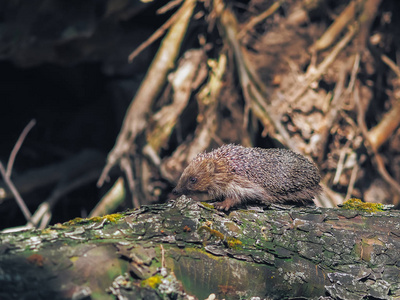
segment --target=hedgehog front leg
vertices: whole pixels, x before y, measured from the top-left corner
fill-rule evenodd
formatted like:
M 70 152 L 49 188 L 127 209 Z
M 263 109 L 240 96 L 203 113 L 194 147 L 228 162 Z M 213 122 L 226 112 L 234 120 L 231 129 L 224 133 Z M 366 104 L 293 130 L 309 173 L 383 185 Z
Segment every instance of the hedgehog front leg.
M 235 206 L 241 202 L 239 201 L 241 200 L 230 197 L 228 197 L 223 200 L 223 201 L 215 203 L 214 206 L 219 210 L 223 210 L 227 211 L 231 208 Z

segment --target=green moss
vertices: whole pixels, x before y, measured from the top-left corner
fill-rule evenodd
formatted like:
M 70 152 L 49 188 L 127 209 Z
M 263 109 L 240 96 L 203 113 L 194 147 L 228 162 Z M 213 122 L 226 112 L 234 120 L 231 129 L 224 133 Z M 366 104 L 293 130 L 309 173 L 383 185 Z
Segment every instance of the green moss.
M 102 222 L 105 218 L 108 222 L 112 223 L 115 223 L 122 218 L 123 218 L 123 215 L 118 213 L 114 214 L 112 214 L 106 215 L 102 217 L 95 217 L 88 219 L 96 222 Z
M 227 246 L 228 248 L 235 249 L 239 248 L 242 244 L 243 243 L 239 240 L 233 237 L 228 237 L 223 234 L 222 233 L 207 226 L 201 226 L 198 230 L 198 232 L 203 231 L 203 230 L 208 232 L 213 236 L 218 238 L 224 242 Z
M 88 219 L 85 219 L 77 217 L 78 218 L 76 218 L 65 223 L 65 224 L 70 225 L 74 225 L 83 223 L 87 223 L 84 221 Z
M 97 223 L 102 221 L 103 219 L 103 217 L 99 217 L 97 216 L 95 217 L 91 217 L 93 218 L 85 219 L 89 222 L 95 222 Z
M 142 287 L 151 287 L 149 288 L 155 289 L 159 286 L 162 281 L 162 277 L 163 278 L 161 275 L 157 274 L 157 275 L 150 277 L 142 281 L 141 284 Z
M 202 205 L 210 209 L 214 209 L 215 208 L 214 205 L 212 205 L 206 202 L 201 202 Z
M 353 210 L 355 210 L 367 212 L 373 212 L 384 211 L 384 207 L 383 204 L 377 203 L 370 203 L 362 202 L 362 200 L 355 198 L 351 198 L 342 204 L 342 209 Z
M 123 214 L 115 213 L 117 214 L 111 214 L 100 217 L 84 218 L 76 218 L 65 223 L 68 225 L 84 224 L 89 223 L 95 222 L 93 223 L 99 223 L 103 221 L 104 219 L 110 223 L 115 223 L 122 218 L 123 218 Z
M 123 218 L 124 216 L 123 214 L 117 213 L 115 214 L 111 214 L 106 216 L 108 221 L 114 223 Z
M 237 249 L 241 247 L 242 246 L 242 242 L 238 239 L 232 237 L 228 237 L 227 240 L 227 244 L 229 248 L 233 249 Z
M 55 234 L 58 232 L 50 228 L 46 228 L 42 230 L 41 233 L 42 234 Z
M 224 240 L 224 236 L 225 237 L 222 233 L 217 230 L 211 229 L 210 227 L 206 226 L 202 226 L 197 230 L 200 234 L 201 231 L 206 231 L 211 234 L 211 235 L 216 237 L 220 239 L 220 240 Z
M 66 223 L 63 224 L 59 223 L 58 223 L 53 226 L 53 227 L 57 229 L 64 229 L 68 228 L 68 227 L 64 225 Z

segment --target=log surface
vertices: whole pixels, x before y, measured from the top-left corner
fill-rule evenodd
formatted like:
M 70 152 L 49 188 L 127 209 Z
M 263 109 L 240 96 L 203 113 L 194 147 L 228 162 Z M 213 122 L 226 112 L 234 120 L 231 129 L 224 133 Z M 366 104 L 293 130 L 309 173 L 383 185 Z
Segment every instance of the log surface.
M 128 299 L 188 299 L 192 296 L 205 300 L 212 292 L 220 299 L 248 299 L 255 296 L 264 299 L 280 299 L 300 297 L 304 299 L 315 299 L 321 297 L 325 299 L 388 299 L 400 297 L 400 211 L 369 213 L 340 209 L 326 209 L 314 207 L 302 208 L 287 206 L 276 206 L 267 208 L 234 210 L 227 214 L 217 211 L 207 204 L 195 202 L 183 196 L 166 204 L 148 206 L 118 215 L 113 215 L 106 218 L 78 219 L 41 230 L 34 230 L 17 233 L 0 234 L 0 299 L 85 299 L 115 299 L 122 296 Z

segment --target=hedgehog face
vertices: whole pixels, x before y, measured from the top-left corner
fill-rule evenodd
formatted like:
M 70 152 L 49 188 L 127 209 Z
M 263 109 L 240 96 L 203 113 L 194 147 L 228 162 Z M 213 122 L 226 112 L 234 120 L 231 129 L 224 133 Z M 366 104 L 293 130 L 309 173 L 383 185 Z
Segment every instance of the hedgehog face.
M 173 191 L 173 194 L 177 196 L 185 194 L 192 197 L 199 196 L 195 198 L 201 198 L 202 201 L 205 195 L 209 193 L 210 185 L 213 181 L 214 173 L 214 163 L 206 160 L 200 161 L 192 161 L 186 168 L 180 178 L 176 187 Z

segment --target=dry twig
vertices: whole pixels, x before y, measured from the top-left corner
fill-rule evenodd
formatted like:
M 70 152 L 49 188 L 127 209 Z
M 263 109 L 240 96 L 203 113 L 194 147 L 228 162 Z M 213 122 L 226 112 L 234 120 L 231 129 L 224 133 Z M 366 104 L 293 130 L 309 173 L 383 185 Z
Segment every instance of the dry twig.
M 400 124 L 400 99 L 396 99 L 393 106 L 390 110 L 375 127 L 369 130 L 368 135 L 371 145 L 374 149 L 378 149 L 389 139 Z M 384 55 L 381 55 L 381 58 L 384 63 L 389 66 L 398 78 L 400 81 L 400 68 L 388 57 Z
M 349 147 L 351 142 L 349 139 L 344 146 L 340 151 L 340 153 L 338 161 L 336 166 L 336 170 L 335 175 L 332 181 L 333 185 L 335 185 L 339 183 L 340 177 L 344 169 L 345 158 L 350 151 L 349 152 Z
M 167 30 L 175 23 L 180 16 L 180 13 L 182 13 L 182 11 L 178 11 L 178 12 L 174 14 L 158 29 L 145 41 L 128 56 L 128 60 L 131 64 L 135 57 L 136 57 L 144 50 L 158 39 L 163 35 L 164 35 Z
M 396 130 L 400 123 L 400 100 L 396 100 L 396 102 L 392 108 L 375 127 L 369 130 L 368 135 L 369 141 L 374 149 L 379 149 L 385 141 L 386 141 L 390 138 L 395 130 Z
M 335 21 L 331 25 L 324 33 L 315 43 L 311 48 L 312 50 L 319 51 L 323 50 L 327 48 L 332 45 L 332 44 L 346 27 L 350 22 L 355 20 L 356 13 L 358 13 L 362 7 L 362 1 L 358 0 L 352 0 L 348 5 L 342 12 L 339 16 L 335 18 Z
M 392 60 L 387 56 L 383 54 L 381 56 L 381 60 L 394 72 L 399 79 L 400 79 L 400 69 L 393 60 Z
M 2 175 L 5 182 L 11 191 L 15 198 L 17 203 L 21 210 L 26 220 L 30 223 L 31 223 L 31 214 L 24 201 L 18 191 L 15 187 L 11 179 L 7 174 L 5 169 L 2 163 L 0 161 L 0 172 Z
M 29 132 L 36 123 L 36 120 L 31 120 L 28 124 L 24 129 L 18 139 L 10 155 L 6 170 L 0 161 L 0 171 L 6 184 L 9 188 L 14 196 L 16 201 L 28 223 L 32 224 L 31 220 L 32 216 L 24 201 L 16 188 L 11 179 L 12 168 L 17 154 L 24 140 Z
M 132 169 L 131 165 L 131 161 L 127 158 L 126 157 L 122 157 L 120 161 L 120 165 L 126 176 L 128 185 L 130 190 L 132 194 L 132 200 L 133 206 L 134 208 L 138 208 L 140 207 L 140 203 L 138 198 L 137 193 L 133 192 L 136 190 L 136 183 L 134 175 Z
M 348 186 L 347 192 L 346 194 L 345 199 L 349 199 L 352 194 L 356 180 L 359 168 L 359 165 L 356 163 L 353 168 L 352 171 L 350 178 L 350 180 Z
M 35 126 L 36 122 L 33 118 L 23 130 L 14 147 L 10 155 L 7 166 L 7 171 L 6 173 L 8 177 L 11 177 L 12 168 L 17 154 L 24 140 L 31 129 Z
M 282 4 L 285 0 L 279 0 L 274 3 L 265 11 L 259 15 L 255 17 L 251 18 L 251 20 L 246 24 L 243 27 L 238 34 L 237 39 L 242 39 L 247 32 L 252 29 L 259 23 L 263 21 L 273 14 L 274 13 L 280 8 Z
M 174 8 L 180 4 L 181 4 L 183 0 L 172 0 L 167 3 L 167 4 L 162 7 L 158 9 L 156 13 L 159 14 L 163 14 Z
M 299 98 L 303 96 L 310 87 L 312 83 L 320 79 L 325 72 L 328 68 L 335 60 L 341 51 L 343 50 L 356 34 L 357 30 L 356 28 L 350 27 L 348 32 L 346 34 L 335 46 L 332 50 L 319 65 L 315 69 L 313 68 L 308 70 L 306 76 L 305 82 L 302 82 L 300 87 L 298 86 L 294 87 L 291 92 L 292 96 L 292 100 L 289 102 L 296 102 Z

